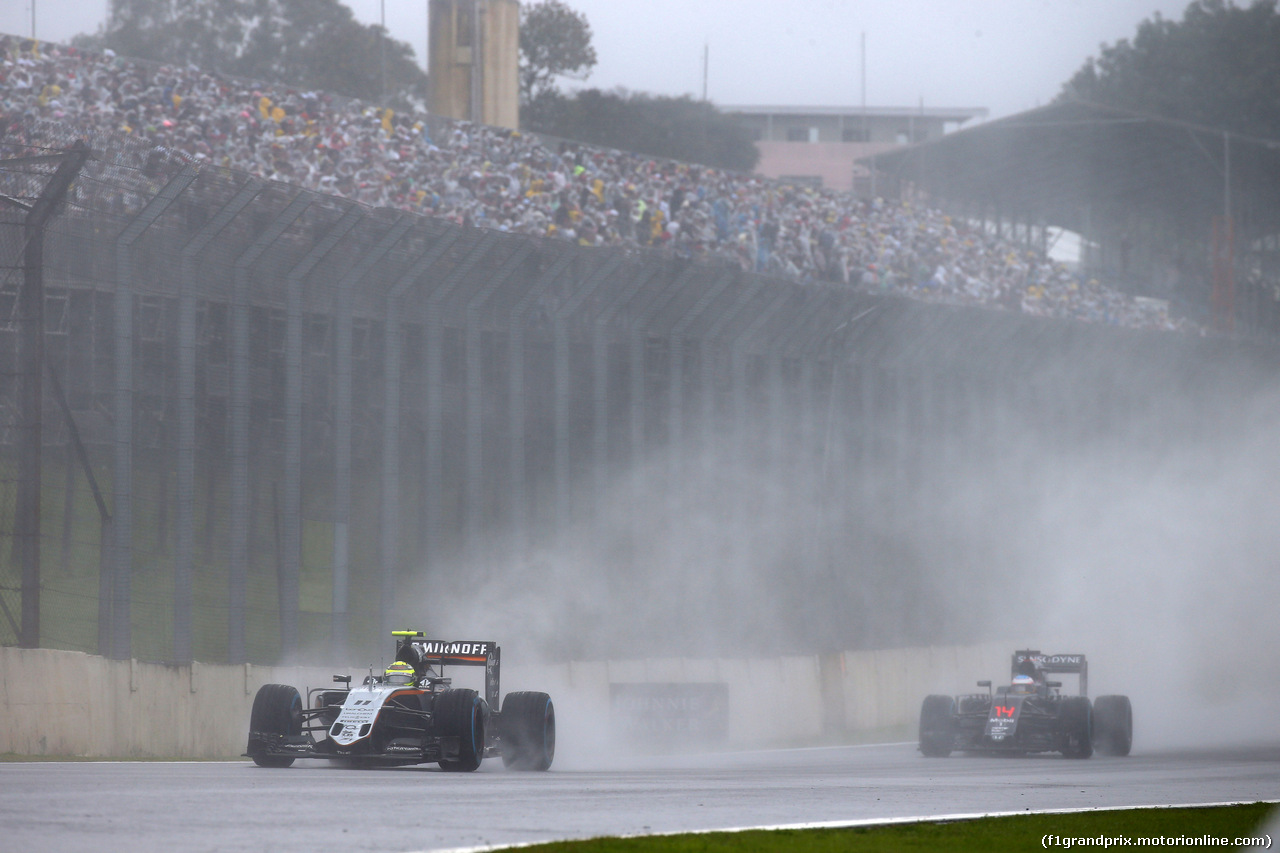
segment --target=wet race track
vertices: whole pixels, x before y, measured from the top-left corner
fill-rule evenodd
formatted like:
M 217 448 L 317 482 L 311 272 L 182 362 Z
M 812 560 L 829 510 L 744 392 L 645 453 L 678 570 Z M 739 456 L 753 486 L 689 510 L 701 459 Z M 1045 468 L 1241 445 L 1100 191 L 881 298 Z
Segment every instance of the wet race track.
M 300 762 L 290 769 L 263 769 L 246 762 L 172 762 L 0 763 L 0 851 L 137 851 L 419 851 L 592 836 L 963 813 L 1280 799 L 1280 746 L 1139 753 L 1123 759 L 1068 760 L 1057 757 L 924 759 L 911 744 L 895 744 L 590 762 L 566 759 L 547 773 L 508 773 L 493 759 L 474 774 L 443 773 L 433 766 L 376 770 L 344 769 L 325 762 Z

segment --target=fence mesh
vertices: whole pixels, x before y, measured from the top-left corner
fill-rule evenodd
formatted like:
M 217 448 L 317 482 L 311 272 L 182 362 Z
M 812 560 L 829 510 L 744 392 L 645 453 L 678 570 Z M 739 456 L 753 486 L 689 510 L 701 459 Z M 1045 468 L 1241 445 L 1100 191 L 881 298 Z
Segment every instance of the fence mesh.
M 170 159 L 162 151 L 102 137 L 48 231 L 43 255 L 45 368 L 41 467 L 39 644 L 149 660 L 278 661 L 375 648 L 399 621 L 444 632 L 518 634 L 553 656 L 754 648 L 805 650 L 947 640 L 981 632 L 955 603 L 991 604 L 1034 588 L 1021 533 L 1052 492 L 1080 487 L 1072 471 L 1150 473 L 1175 442 L 1224 437 L 1221 413 L 1248 399 L 1275 364 L 1272 350 L 1180 334 L 1131 331 L 921 303 L 820 283 L 798 283 L 643 252 L 593 249 L 455 225 Z M 21 640 L 23 533 L 16 518 L 24 419 L 18 389 L 23 209 L 0 205 L 0 540 L 0 642 Z M 15 162 L 0 173 L 7 197 L 37 197 L 55 163 Z M 54 126 L 4 138 L 1 155 L 11 161 L 72 144 Z

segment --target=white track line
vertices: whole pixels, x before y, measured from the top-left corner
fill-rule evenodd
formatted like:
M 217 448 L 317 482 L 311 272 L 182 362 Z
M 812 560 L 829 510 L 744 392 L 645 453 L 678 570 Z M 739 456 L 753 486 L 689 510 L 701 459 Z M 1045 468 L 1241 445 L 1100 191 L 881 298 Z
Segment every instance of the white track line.
M 1280 800 L 1270 799 L 1202 803 L 1132 805 L 1124 806 L 1086 807 L 967 813 L 885 818 L 874 818 L 752 826 L 621 835 L 610 837 L 629 838 L 762 831 L 829 829 L 895 825 L 917 823 L 939 823 L 1029 815 L 1046 815 L 1150 809 L 1204 808 L 1246 805 L 1257 803 L 1278 804 Z M 511 850 L 564 841 L 585 841 L 587 838 L 564 838 L 507 844 L 411 851 L 405 853 L 488 853 L 492 851 Z

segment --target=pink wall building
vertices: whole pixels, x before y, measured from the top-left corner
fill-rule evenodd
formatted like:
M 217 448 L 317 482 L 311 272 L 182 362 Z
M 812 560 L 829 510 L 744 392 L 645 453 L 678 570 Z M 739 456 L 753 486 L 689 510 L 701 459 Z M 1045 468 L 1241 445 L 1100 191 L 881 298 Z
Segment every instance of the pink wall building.
M 868 195 L 874 193 L 874 177 L 869 169 L 855 162 L 860 158 L 902 146 L 937 139 L 968 121 L 984 119 L 988 114 L 987 108 L 916 108 L 876 107 L 872 108 L 830 107 L 724 106 L 721 111 L 736 114 L 753 132 L 761 158 L 756 171 L 764 176 Z

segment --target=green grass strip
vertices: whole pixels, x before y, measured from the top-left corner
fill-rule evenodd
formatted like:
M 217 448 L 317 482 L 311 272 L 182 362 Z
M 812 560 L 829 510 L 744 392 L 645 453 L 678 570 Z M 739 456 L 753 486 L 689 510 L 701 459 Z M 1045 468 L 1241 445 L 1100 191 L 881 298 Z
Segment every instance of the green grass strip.
M 1235 839 L 1262 835 L 1264 823 L 1277 807 L 1266 802 L 1243 805 L 1175 808 L 1147 808 L 1030 815 L 831 829 L 756 830 L 619 838 L 611 837 L 523 846 L 520 853 L 754 853 L 758 851 L 796 851 L 800 853 L 878 853 L 890 851 L 1005 851 L 1138 848 L 1140 839 L 1163 839 L 1163 843 L 1148 845 L 1162 848 L 1236 850 Z M 1227 846 L 1186 842 L 1226 838 Z

